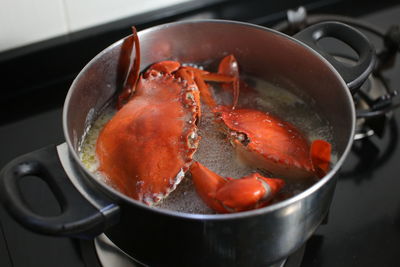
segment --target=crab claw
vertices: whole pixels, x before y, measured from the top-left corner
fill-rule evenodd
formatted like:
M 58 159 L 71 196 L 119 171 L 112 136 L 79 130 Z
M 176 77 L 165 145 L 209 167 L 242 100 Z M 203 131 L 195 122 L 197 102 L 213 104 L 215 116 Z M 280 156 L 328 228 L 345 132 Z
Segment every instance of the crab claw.
M 222 121 L 226 127 L 232 143 L 235 147 L 238 155 L 244 162 L 256 168 L 264 170 L 276 176 L 291 179 L 295 179 L 319 176 L 320 177 L 324 176 L 329 169 L 331 150 L 331 146 L 328 142 L 321 140 L 314 141 L 311 146 L 302 133 L 295 127 L 291 124 L 267 113 L 258 110 L 248 109 L 239 109 L 233 110 L 225 106 L 218 106 L 213 111 L 219 114 Z
M 129 65 L 131 53 L 134 47 L 135 51 L 135 58 L 133 62 L 132 68 L 129 73 L 123 87 L 122 91 L 118 97 L 117 104 L 117 110 L 121 109 L 124 104 L 129 101 L 130 98 L 134 92 L 140 75 L 140 44 L 136 29 L 135 27 L 132 27 L 132 31 L 133 33 L 131 37 L 127 39 L 127 43 L 123 44 L 122 51 L 123 55 L 128 59 L 124 61 L 125 65 Z
M 310 151 L 310 155 L 314 170 L 318 177 L 321 178 L 326 175 L 330 168 L 331 152 L 332 149 L 331 144 L 323 140 L 316 140 L 312 142 Z
M 277 193 L 282 189 L 285 183 L 282 179 L 268 178 L 264 177 L 258 173 L 254 173 L 239 179 L 227 178 L 221 176 L 213 172 L 198 162 L 194 162 L 191 167 L 192 178 L 198 193 L 205 203 L 214 210 L 220 213 L 229 213 L 250 210 L 260 208 L 268 205 Z

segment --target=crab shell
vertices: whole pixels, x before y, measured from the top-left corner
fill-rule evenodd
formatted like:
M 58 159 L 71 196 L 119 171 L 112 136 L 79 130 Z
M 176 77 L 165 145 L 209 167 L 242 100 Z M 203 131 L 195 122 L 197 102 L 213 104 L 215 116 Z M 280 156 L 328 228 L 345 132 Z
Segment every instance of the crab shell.
M 135 199 L 150 205 L 157 203 L 175 189 L 184 176 L 192 161 L 192 157 L 197 148 L 199 140 L 196 123 L 200 110 L 200 100 L 199 91 L 195 83 L 191 83 L 176 77 L 172 74 L 165 74 L 152 70 L 139 79 L 134 95 L 116 114 L 105 126 L 101 132 L 97 141 L 96 152 L 100 165 L 99 170 L 107 177 L 111 184 L 123 193 Z
M 242 161 L 256 168 L 261 169 L 277 177 L 282 177 L 286 179 L 296 179 L 310 177 L 314 177 L 314 170 L 310 155 L 310 146 L 307 140 L 299 130 L 289 123 L 267 113 L 258 110 L 250 109 L 232 109 L 225 106 L 217 106 L 214 110 L 219 116 L 226 128 L 230 137 L 231 143 L 235 146 L 237 154 Z

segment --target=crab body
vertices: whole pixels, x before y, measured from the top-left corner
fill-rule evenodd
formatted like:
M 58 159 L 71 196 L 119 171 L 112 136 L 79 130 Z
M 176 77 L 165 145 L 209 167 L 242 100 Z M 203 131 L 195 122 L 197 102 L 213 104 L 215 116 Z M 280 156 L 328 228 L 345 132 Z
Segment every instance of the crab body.
M 120 191 L 132 197 L 148 204 L 154 204 L 169 194 L 179 183 L 190 165 L 193 153 L 197 150 L 198 140 L 196 123 L 199 112 L 199 93 L 196 84 L 178 78 L 180 73 L 162 73 L 151 68 L 144 76 L 139 79 L 134 95 L 116 114 L 107 124 L 101 132 L 97 144 L 96 150 L 100 164 L 100 169 Z
M 218 106 L 213 110 L 218 113 L 220 119 L 226 127 L 232 144 L 235 146 L 238 156 L 247 163 L 256 168 L 261 169 L 277 177 L 284 177 L 288 179 L 297 179 L 310 177 L 314 176 L 315 170 L 310 152 L 311 148 L 309 142 L 299 130 L 291 124 L 278 118 L 268 113 L 252 109 L 233 109 L 223 106 Z M 329 146 L 328 142 L 320 141 L 316 146 Z M 330 150 L 326 152 L 330 154 Z

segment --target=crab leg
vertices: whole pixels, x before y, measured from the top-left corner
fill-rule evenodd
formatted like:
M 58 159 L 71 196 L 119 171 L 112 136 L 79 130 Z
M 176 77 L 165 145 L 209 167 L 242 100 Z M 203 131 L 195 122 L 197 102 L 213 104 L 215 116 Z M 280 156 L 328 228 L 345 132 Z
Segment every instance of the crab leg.
M 239 99 L 239 86 L 240 82 L 239 75 L 239 66 L 237 61 L 234 55 L 227 55 L 229 56 L 224 57 L 221 61 L 218 68 L 218 73 L 221 74 L 228 75 L 232 77 L 234 77 L 233 88 L 232 86 L 233 92 L 233 109 L 236 107 Z M 223 84 L 222 86 L 224 89 L 229 88 L 227 84 Z
M 276 194 L 282 189 L 285 183 L 282 179 L 268 178 L 264 177 L 258 173 L 254 173 L 239 179 L 225 178 L 213 172 L 198 162 L 194 162 L 191 167 L 191 172 L 194 184 L 199 195 L 208 206 L 219 213 L 228 213 L 249 210 L 259 208 L 268 205 Z
M 195 79 L 196 82 L 200 92 L 201 92 L 201 97 L 206 105 L 212 108 L 216 107 L 216 103 L 211 93 L 208 88 L 208 86 L 205 82 L 204 78 L 203 77 L 204 74 L 202 74 L 199 72 L 195 71 L 194 73 Z
M 208 74 L 204 74 L 200 77 L 205 81 L 210 82 L 231 83 L 233 86 L 233 104 L 232 108 L 234 109 L 236 106 L 238 102 L 239 92 L 239 79 L 236 77 L 224 74 L 216 73 L 206 73 Z M 209 91 L 207 85 L 204 89 L 199 87 L 200 90 L 205 91 Z M 211 92 L 207 94 L 211 95 Z M 213 106 L 209 106 L 211 107 L 215 107 L 215 105 Z
M 233 83 L 235 88 L 237 83 L 236 78 L 228 75 L 221 74 L 215 73 L 211 73 L 198 69 L 191 67 L 184 67 L 187 69 L 191 71 L 193 71 L 194 79 L 201 93 L 201 97 L 205 103 L 205 104 L 211 108 L 213 108 L 217 105 L 206 83 L 207 82 Z
M 233 84 L 233 104 L 232 108 L 234 109 L 238 103 L 239 91 L 239 78 L 236 60 L 233 55 L 229 55 L 224 58 L 220 63 L 218 73 L 213 73 L 189 66 L 185 66 L 184 68 L 192 71 L 194 75 L 194 79 L 201 93 L 201 97 L 207 106 L 211 108 L 216 107 L 216 103 L 210 91 L 206 82 L 217 82 L 225 84 Z
M 179 62 L 175 61 L 160 61 L 162 62 L 158 62 L 152 65 L 151 66 L 147 72 L 151 71 L 152 70 L 162 73 L 169 74 L 171 74 L 179 69 L 181 65 Z

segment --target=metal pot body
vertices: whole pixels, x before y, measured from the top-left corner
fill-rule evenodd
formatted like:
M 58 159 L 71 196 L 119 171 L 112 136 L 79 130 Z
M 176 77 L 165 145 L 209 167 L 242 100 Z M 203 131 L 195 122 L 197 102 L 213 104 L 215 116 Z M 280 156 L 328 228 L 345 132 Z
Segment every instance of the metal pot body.
M 75 219 L 73 223 L 63 224 L 57 228 L 53 226 L 55 220 L 48 220 L 34 215 L 13 196 L 16 187 L 12 183 L 15 175 L 20 176 L 30 172 L 22 160 L 10 163 L 3 171 L 3 202 L 18 221 L 31 229 L 48 234 L 79 236 L 83 233 L 104 231 L 108 238 L 125 252 L 145 265 L 154 266 L 266 266 L 287 257 L 304 243 L 312 234 L 327 214 L 333 196 L 336 180 L 335 175 L 345 159 L 353 140 L 355 121 L 355 113 L 352 99 L 347 82 L 326 59 L 301 41 L 269 29 L 249 24 L 229 21 L 206 20 L 181 22 L 163 25 L 139 32 L 142 64 L 143 69 L 155 62 L 167 59 L 216 67 L 220 59 L 229 54 L 234 54 L 238 61 L 242 72 L 263 79 L 293 92 L 308 100 L 329 123 L 332 129 L 333 145 L 337 160 L 332 170 L 322 179 L 305 191 L 289 199 L 261 209 L 232 214 L 217 214 L 211 215 L 189 214 L 149 207 L 124 195 L 103 183 L 86 170 L 79 159 L 79 148 L 81 140 L 91 123 L 110 99 L 114 98 L 123 85 L 127 70 L 127 55 L 122 48 L 129 43 L 129 37 L 119 41 L 107 48 L 92 60 L 79 74 L 72 85 L 65 102 L 63 120 L 66 142 L 61 157 L 69 158 L 61 166 L 68 174 L 64 181 L 70 179 L 85 201 L 89 201 L 100 213 L 89 216 L 84 220 Z M 81 206 L 67 204 L 64 208 L 74 207 L 79 210 Z M 318 35 L 312 30 L 311 39 Z M 55 191 L 60 192 L 65 186 L 59 187 Z M 58 223 L 66 218 L 56 218 Z M 324 31 L 329 33 L 329 28 L 324 27 Z M 299 36 L 303 41 L 309 39 Z M 58 183 L 49 182 L 52 186 Z
M 150 211 L 134 206 L 128 202 L 120 203 L 122 210 L 120 223 L 108 229 L 105 234 L 119 247 L 130 256 L 148 266 L 268 266 L 287 257 L 301 247 L 317 228 L 327 213 L 334 191 L 336 179 L 332 179 L 313 194 L 280 208 L 270 211 L 261 211 L 250 214 L 216 219 L 208 216 L 188 216 L 184 217 Z
M 122 211 L 120 222 L 106 231 L 107 236 L 121 249 L 138 260 L 151 266 L 264 266 L 286 257 L 304 243 L 314 231 L 326 215 L 333 195 L 335 184 L 335 174 L 352 142 L 355 118 L 352 99 L 348 89 L 342 78 L 330 64 L 317 53 L 298 41 L 268 29 L 241 23 L 214 21 L 186 22 L 165 25 L 140 32 L 142 66 L 146 67 L 155 62 L 167 59 L 171 59 L 186 63 L 207 64 L 215 65 L 225 55 L 234 54 L 240 64 L 241 70 L 248 74 L 259 77 L 310 99 L 321 114 L 332 126 L 335 152 L 341 156 L 334 169 L 320 182 L 293 199 L 263 209 L 231 215 L 185 215 L 162 210 L 152 209 L 125 197 L 98 182 L 87 172 L 87 178 L 101 190 L 118 201 Z M 74 82 L 65 105 L 64 123 L 67 141 L 75 159 L 81 137 L 94 116 L 121 87 L 124 77 L 121 73 L 121 49 L 126 39 L 109 47 L 87 65 Z

